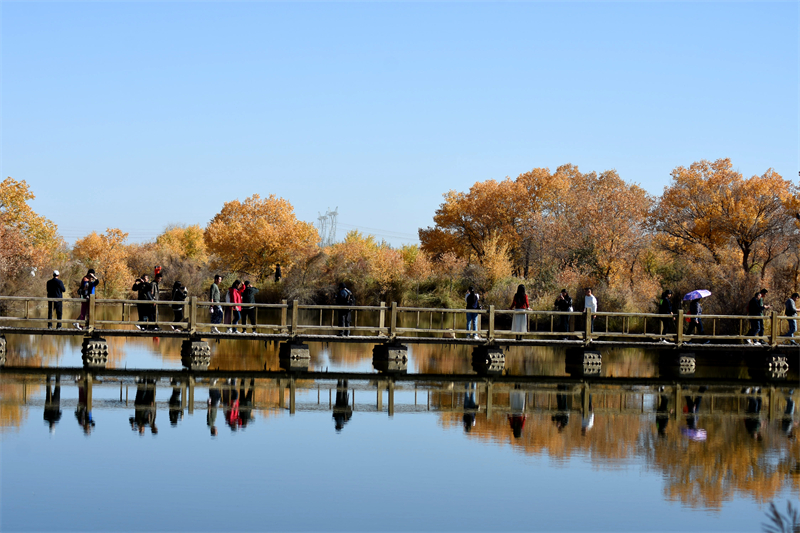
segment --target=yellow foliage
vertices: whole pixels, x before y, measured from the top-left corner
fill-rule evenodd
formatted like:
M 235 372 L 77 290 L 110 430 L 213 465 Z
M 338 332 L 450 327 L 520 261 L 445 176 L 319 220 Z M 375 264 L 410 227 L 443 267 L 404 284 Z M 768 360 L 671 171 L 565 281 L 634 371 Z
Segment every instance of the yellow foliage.
M 204 239 L 209 251 L 219 257 L 221 265 L 232 271 L 252 273 L 263 279 L 267 277 L 277 262 L 284 267 L 290 267 L 296 258 L 295 254 L 317 243 L 320 237 L 313 225 L 296 219 L 292 206 L 288 201 L 271 195 L 263 200 L 257 193 L 242 202 L 236 200 L 225 203 L 220 213 L 215 216 L 205 229 Z
M 94 232 L 76 242 L 73 248 L 73 258 L 81 262 L 88 268 L 94 268 L 100 281 L 99 290 L 101 296 L 106 297 L 120 296 L 126 293 L 133 277 L 126 264 L 127 250 L 125 244 L 128 234 L 116 228 L 108 228 L 105 234 L 98 234 Z
M 164 232 L 156 238 L 156 244 L 163 249 L 184 259 L 193 259 L 204 263 L 208 258 L 208 254 L 204 238 L 204 230 L 198 225 L 192 225 L 190 226 L 173 226 L 166 228 Z

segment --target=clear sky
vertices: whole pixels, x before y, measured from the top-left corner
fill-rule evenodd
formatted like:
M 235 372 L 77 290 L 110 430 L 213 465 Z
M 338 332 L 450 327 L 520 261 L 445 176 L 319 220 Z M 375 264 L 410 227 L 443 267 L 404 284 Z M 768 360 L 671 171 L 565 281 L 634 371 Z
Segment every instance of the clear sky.
M 624 179 L 658 195 L 668 183 L 671 169 L 697 160 L 729 157 L 746 177 L 771 168 L 798 182 L 798 3 L 734 2 L 391 3 L 155 2 L 2 2 L 2 176 L 28 181 L 37 197 L 33 209 L 56 222 L 68 243 L 94 230 L 119 227 L 134 241 L 151 240 L 169 223 L 206 225 L 226 201 L 271 193 L 291 201 L 299 218 L 314 223 L 320 212 L 339 207 L 339 239 L 354 226 L 397 245 L 417 241 L 417 228 L 429 226 L 445 191 L 468 189 L 475 181 L 513 177 L 532 168 L 574 163 L 583 171 L 616 169 Z

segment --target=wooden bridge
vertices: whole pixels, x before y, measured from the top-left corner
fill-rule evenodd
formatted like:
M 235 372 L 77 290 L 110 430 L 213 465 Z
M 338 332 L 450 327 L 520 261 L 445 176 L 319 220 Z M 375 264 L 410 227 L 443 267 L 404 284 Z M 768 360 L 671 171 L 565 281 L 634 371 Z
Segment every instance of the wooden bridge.
M 257 326 L 246 326 L 252 333 L 235 333 L 227 328 L 245 329 L 242 325 L 214 324 L 210 322 L 211 306 L 230 307 L 241 304 L 204 302 L 192 297 L 185 302 L 100 299 L 93 295 L 87 299 L 58 299 L 0 296 L 0 334 L 154 337 L 191 339 L 247 338 L 261 340 L 383 343 L 387 342 L 490 345 L 646 346 L 679 347 L 691 343 L 692 350 L 776 348 L 793 340 L 786 335 L 790 318 L 773 312 L 768 316 L 714 315 L 692 316 L 679 310 L 675 316 L 644 313 L 598 312 L 592 317 L 589 312 L 566 312 L 535 310 L 522 311 L 498 309 L 493 306 L 479 310 L 402 307 L 393 302 L 388 305 L 351 307 L 328 305 L 304 305 L 295 300 L 271 304 L 253 304 L 257 318 Z M 156 322 L 136 320 L 135 306 L 142 303 L 156 305 Z M 706 334 L 684 334 L 684 322 L 692 318 L 702 318 Z M 47 302 L 63 302 L 66 317 L 59 320 L 47 318 Z M 479 318 L 479 338 L 468 338 L 472 332 L 466 329 L 466 312 L 475 312 Z M 521 313 L 527 315 L 528 331 L 524 333 L 511 332 L 510 327 L 513 316 Z M 746 336 L 750 320 L 763 320 L 765 334 L 760 336 Z M 81 303 L 88 303 L 88 317 L 77 328 L 73 326 Z M 351 311 L 352 326 L 344 329 L 338 325 L 338 314 Z M 173 321 L 172 304 L 185 306 L 185 321 Z M 559 331 L 560 319 L 569 317 L 569 331 Z M 673 324 L 672 333 L 664 330 L 664 320 Z M 62 329 L 48 328 L 49 323 L 62 325 Z M 349 330 L 350 336 L 341 336 L 345 329 Z

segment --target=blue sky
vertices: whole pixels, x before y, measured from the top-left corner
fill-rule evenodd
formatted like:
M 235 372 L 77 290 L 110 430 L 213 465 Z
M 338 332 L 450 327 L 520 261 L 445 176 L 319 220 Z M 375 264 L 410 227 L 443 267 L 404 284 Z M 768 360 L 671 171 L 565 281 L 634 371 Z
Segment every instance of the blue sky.
M 467 190 L 475 181 L 513 177 L 532 168 L 574 163 L 584 171 L 613 169 L 656 195 L 668 184 L 671 169 L 702 159 L 728 158 L 747 177 L 771 168 L 798 182 L 798 2 L 557 3 L 416 3 L 2 2 L 2 130 L 0 174 L 28 181 L 37 197 L 32 207 L 55 222 L 69 242 L 92 231 L 119 226 L 134 241 L 151 240 L 169 223 L 206 224 L 229 200 L 273 194 L 290 200 L 299 219 L 315 222 L 320 212 L 339 207 L 339 237 L 356 226 L 396 245 L 416 241 L 417 228 L 428 226 L 448 189 Z

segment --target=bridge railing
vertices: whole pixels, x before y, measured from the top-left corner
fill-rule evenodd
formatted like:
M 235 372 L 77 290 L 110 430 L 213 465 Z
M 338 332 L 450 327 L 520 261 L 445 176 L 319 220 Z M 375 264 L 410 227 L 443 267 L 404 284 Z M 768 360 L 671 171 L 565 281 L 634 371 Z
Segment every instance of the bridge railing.
M 522 340 L 561 339 L 584 341 L 665 341 L 681 344 L 689 342 L 723 341 L 730 342 L 762 341 L 773 346 L 791 339 L 783 333 L 788 329 L 788 322 L 797 318 L 779 315 L 774 311 L 768 316 L 716 315 L 689 315 L 680 310 L 675 316 L 648 313 L 598 312 L 591 316 L 588 312 L 565 312 L 537 310 L 478 309 L 449 309 L 399 306 L 395 303 L 370 306 L 305 305 L 298 300 L 272 304 L 245 304 L 256 313 L 256 326 L 247 325 L 258 333 L 298 335 L 336 335 L 348 330 L 355 335 L 449 337 L 476 333 L 466 329 L 467 313 L 475 313 L 478 317 L 477 333 L 488 340 L 518 338 Z M 198 301 L 196 295 L 185 301 L 157 300 L 100 299 L 93 295 L 86 299 L 13 296 L 0 296 L 0 326 L 22 329 L 42 329 L 49 323 L 71 324 L 77 320 L 69 314 L 75 314 L 79 305 L 86 308 L 87 314 L 81 325 L 88 331 L 140 327 L 177 328 L 194 333 L 208 331 L 215 327 L 242 329 L 243 324 L 211 324 L 211 308 L 217 306 L 223 310 L 245 305 L 238 303 Z M 141 305 L 155 306 L 157 319 L 153 322 L 140 321 L 132 309 Z M 47 318 L 48 302 L 62 302 L 66 319 Z M 683 328 L 696 317 L 703 321 L 704 334 L 688 334 Z M 511 331 L 514 316 L 525 315 L 526 331 Z M 748 331 L 755 320 L 764 325 L 762 335 L 748 336 Z M 172 305 L 184 307 L 184 321 L 175 321 Z M 351 322 L 349 326 L 340 325 L 339 316 L 349 310 Z M 562 317 L 567 317 L 568 326 L 564 331 Z

